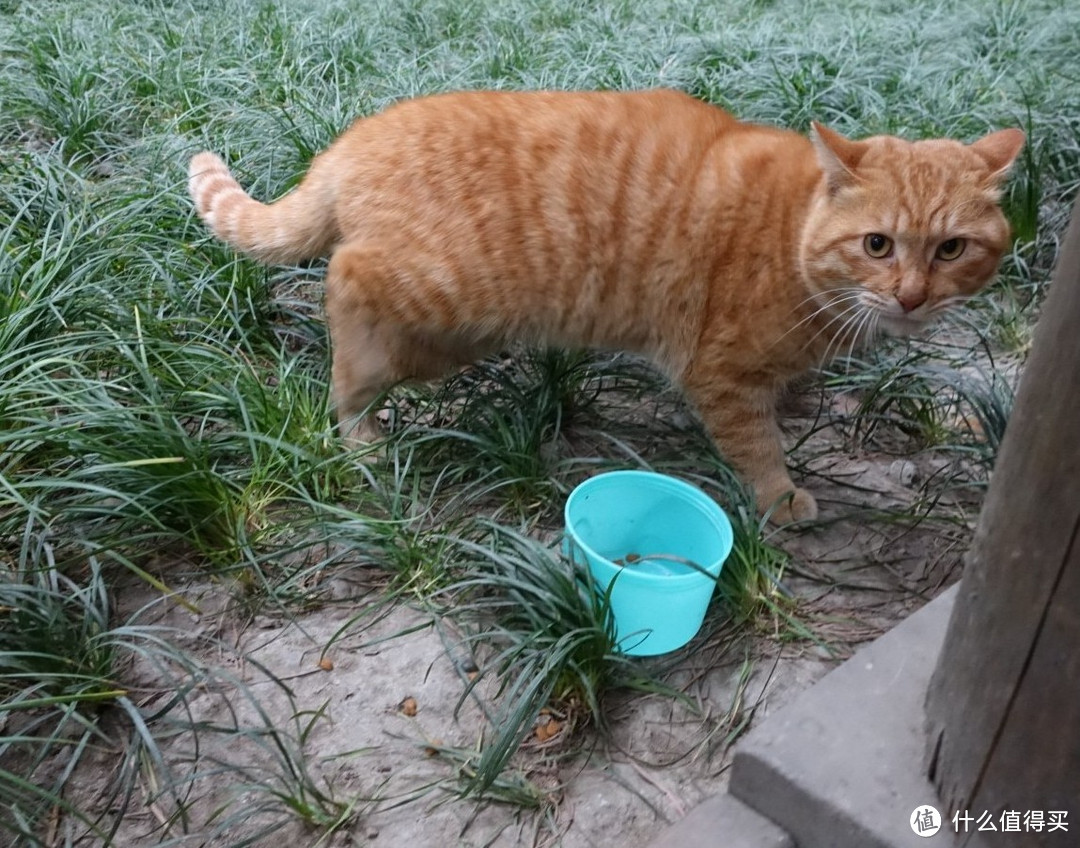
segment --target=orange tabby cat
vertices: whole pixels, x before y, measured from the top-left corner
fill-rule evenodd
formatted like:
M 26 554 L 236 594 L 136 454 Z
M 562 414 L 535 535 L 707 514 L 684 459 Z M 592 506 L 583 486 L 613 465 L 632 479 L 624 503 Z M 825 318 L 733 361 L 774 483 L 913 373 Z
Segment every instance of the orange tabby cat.
M 338 416 L 352 440 L 373 436 L 369 407 L 382 390 L 404 378 L 436 378 L 517 338 L 536 343 L 628 349 L 646 354 L 684 388 L 727 458 L 753 488 L 761 510 L 776 504 L 779 521 L 815 517 L 815 499 L 794 485 L 786 469 L 774 406 L 783 384 L 829 356 L 885 333 L 908 334 L 983 287 L 993 277 L 1010 232 L 998 205 L 1001 184 L 1025 139 L 1018 129 L 997 131 L 968 146 L 952 140 L 909 142 L 888 136 L 853 142 L 815 123 L 812 137 L 747 123 L 675 91 L 627 93 L 471 92 L 409 100 L 356 123 L 315 159 L 299 188 L 268 206 L 251 199 L 212 153 L 191 159 L 189 188 L 199 214 L 221 240 L 265 262 L 290 263 L 329 253 L 325 303 L 333 345 L 333 390 Z

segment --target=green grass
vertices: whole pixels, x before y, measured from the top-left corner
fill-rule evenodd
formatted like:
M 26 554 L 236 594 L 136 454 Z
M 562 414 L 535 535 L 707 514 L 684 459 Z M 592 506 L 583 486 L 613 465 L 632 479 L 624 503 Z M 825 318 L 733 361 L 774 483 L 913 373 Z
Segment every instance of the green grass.
M 389 394 L 386 443 L 370 457 L 340 449 L 327 408 L 328 342 L 320 311 L 322 266 L 264 269 L 213 242 L 191 212 L 184 188 L 186 158 L 204 147 L 221 152 L 257 197 L 274 197 L 296 184 L 311 158 L 354 119 L 402 97 L 461 88 L 631 88 L 670 84 L 752 119 L 805 130 L 814 118 L 849 133 L 973 138 L 994 127 L 1021 126 L 1030 138 L 1004 201 L 1017 238 L 998 285 L 964 315 L 959 344 L 906 343 L 827 373 L 823 391 L 857 396 L 860 414 L 838 425 L 849 444 L 899 454 L 932 450 L 966 468 L 941 485 L 983 485 L 1007 420 L 1016 371 L 1080 174 L 1080 85 L 1075 64 L 1080 8 L 1064 0 L 967 0 L 906 4 L 883 0 L 738 3 L 425 0 L 402 2 L 84 2 L 0 0 L 0 611 L 0 824 L 20 846 L 109 839 L 147 786 L 161 813 L 155 840 L 202 830 L 239 845 L 246 816 L 268 828 L 291 816 L 324 835 L 347 826 L 379 800 L 340 797 L 316 775 L 303 744 L 318 715 L 268 711 L 253 688 L 228 680 L 246 718 L 231 725 L 203 725 L 185 716 L 187 692 L 226 673 L 203 666 L 194 647 L 117 609 L 114 597 L 140 582 L 175 604 L 174 587 L 188 578 L 213 579 L 236 597 L 238 617 L 269 609 L 288 618 L 329 604 L 333 577 L 356 567 L 377 573 L 379 587 L 341 634 L 361 629 L 387 604 L 411 602 L 466 633 L 498 695 L 487 707 L 492 728 L 475 750 L 445 752 L 462 780 L 457 792 L 543 806 L 542 794 L 513 777 L 519 743 L 546 704 L 577 716 L 577 733 L 604 733 L 605 697 L 623 687 L 665 692 L 668 668 L 633 662 L 613 652 L 604 610 L 555 550 L 563 497 L 586 474 L 606 467 L 653 467 L 700 483 L 737 518 L 738 538 L 709 625 L 751 634 L 762 621 L 784 622 L 785 638 L 803 639 L 797 604 L 781 583 L 788 558 L 756 520 L 746 495 L 659 377 L 631 357 L 553 351 L 512 351 L 434 387 L 403 387 Z M 207 820 L 198 813 L 204 782 L 223 772 L 259 792 L 255 809 L 228 799 Z M 105 752 L 118 763 L 103 801 L 89 806 L 70 790 Z M 164 702 L 133 698 L 134 664 L 155 667 Z M 230 739 L 253 752 L 247 760 L 200 753 L 212 739 Z M 189 738 L 190 759 L 180 771 L 162 751 Z M 930 510 L 943 493 L 936 481 L 924 496 Z

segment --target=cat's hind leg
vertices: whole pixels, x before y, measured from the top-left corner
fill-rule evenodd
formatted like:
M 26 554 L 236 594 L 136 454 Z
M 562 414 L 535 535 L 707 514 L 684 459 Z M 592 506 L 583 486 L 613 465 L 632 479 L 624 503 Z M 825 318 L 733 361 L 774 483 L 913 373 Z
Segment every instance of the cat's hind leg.
M 373 404 L 386 389 L 404 380 L 437 378 L 480 357 L 489 349 L 484 343 L 446 328 L 444 321 L 426 319 L 431 309 L 424 303 L 437 283 L 433 281 L 430 266 L 409 252 L 357 243 L 340 246 L 331 258 L 326 279 L 326 310 L 332 345 L 332 392 L 338 426 L 346 443 L 354 447 L 378 440 L 380 433 L 374 414 Z
M 374 415 L 373 405 L 383 391 L 399 380 L 392 363 L 392 344 L 388 343 L 385 332 L 365 316 L 351 312 L 343 314 L 328 307 L 327 311 L 331 334 L 332 354 L 332 399 L 338 427 L 345 443 L 353 448 L 377 441 L 381 435 Z

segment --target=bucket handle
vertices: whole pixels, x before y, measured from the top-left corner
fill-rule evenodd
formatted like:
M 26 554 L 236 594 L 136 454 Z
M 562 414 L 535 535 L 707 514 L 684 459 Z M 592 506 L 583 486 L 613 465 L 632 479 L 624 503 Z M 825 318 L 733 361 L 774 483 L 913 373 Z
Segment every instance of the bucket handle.
M 632 567 L 641 562 L 649 560 L 655 560 L 671 562 L 686 566 L 699 573 L 710 578 L 715 582 L 719 580 L 719 575 L 714 575 L 704 567 L 694 561 L 687 558 L 672 554 L 656 553 L 658 554 L 634 554 L 634 559 L 630 561 L 614 560 L 616 564 L 623 568 Z

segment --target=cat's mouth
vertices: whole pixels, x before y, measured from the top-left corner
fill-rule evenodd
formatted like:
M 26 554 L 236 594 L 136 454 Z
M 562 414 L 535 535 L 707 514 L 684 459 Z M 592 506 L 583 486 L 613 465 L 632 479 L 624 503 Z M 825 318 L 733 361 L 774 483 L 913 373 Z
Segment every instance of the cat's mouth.
M 859 300 L 863 307 L 872 311 L 875 315 L 874 324 L 883 334 L 894 337 L 902 337 L 916 334 L 926 329 L 941 313 L 946 304 L 928 301 L 918 305 L 914 309 L 906 310 L 896 299 L 874 292 L 864 290 Z

